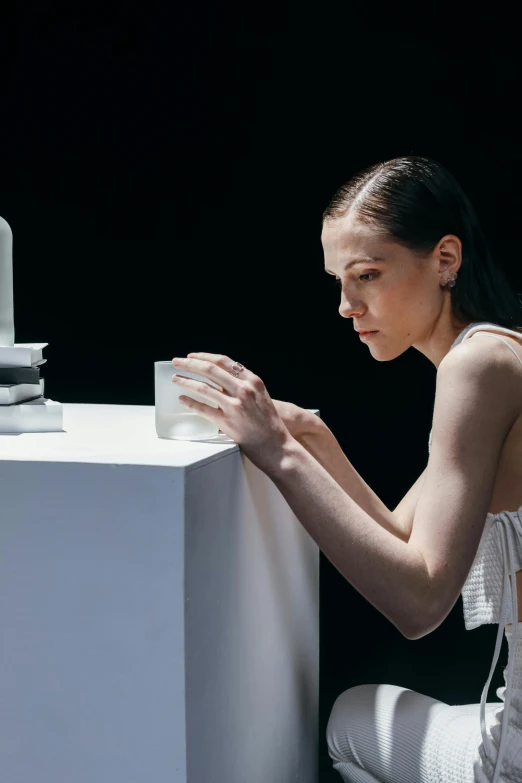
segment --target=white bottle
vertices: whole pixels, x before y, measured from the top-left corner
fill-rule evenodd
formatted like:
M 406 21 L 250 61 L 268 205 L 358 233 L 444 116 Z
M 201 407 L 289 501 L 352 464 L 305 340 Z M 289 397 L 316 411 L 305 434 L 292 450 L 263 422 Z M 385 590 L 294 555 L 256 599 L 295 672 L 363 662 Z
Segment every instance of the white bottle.
M 13 237 L 11 229 L 8 223 L 0 215 L 0 346 L 14 346 L 14 319 L 13 296 L 13 268 L 12 255 Z

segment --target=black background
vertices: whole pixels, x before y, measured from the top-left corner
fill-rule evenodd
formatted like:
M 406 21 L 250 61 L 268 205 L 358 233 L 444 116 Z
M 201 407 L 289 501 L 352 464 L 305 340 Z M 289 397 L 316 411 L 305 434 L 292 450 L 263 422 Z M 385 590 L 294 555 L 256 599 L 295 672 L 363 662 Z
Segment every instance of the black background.
M 376 362 L 338 311 L 339 290 L 323 270 L 320 215 L 336 189 L 362 166 L 410 152 L 434 157 L 451 169 L 473 200 L 491 244 L 519 288 L 520 177 L 522 165 L 517 121 L 520 59 L 510 33 L 513 23 L 497 4 L 494 16 L 429 6 L 414 14 L 357 3 L 307 7 L 219 3 L 174 4 L 163 0 L 118 5 L 39 1 L 12 4 L 4 13 L 0 62 L 2 82 L 0 212 L 13 228 L 16 342 L 49 342 L 43 373 L 47 396 L 63 402 L 153 405 L 153 361 L 197 350 L 226 353 L 262 376 L 272 397 L 319 409 L 352 463 L 389 507 L 394 507 L 425 467 L 435 384 L 435 367 L 413 349 L 388 364 Z M 341 779 L 331 769 L 323 733 L 333 701 L 346 688 L 362 682 L 393 682 L 453 703 L 478 702 L 493 651 L 496 626 L 465 632 L 460 599 L 442 626 L 421 641 L 406 641 L 321 555 L 321 676 L 320 737 L 321 783 Z M 503 682 L 500 665 L 489 694 Z

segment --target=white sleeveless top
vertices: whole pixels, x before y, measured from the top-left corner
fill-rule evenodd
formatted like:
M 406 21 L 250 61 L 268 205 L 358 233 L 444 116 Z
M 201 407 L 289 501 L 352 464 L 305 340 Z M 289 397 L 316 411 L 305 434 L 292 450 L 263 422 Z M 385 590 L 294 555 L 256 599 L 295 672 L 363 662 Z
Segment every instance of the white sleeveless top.
M 497 758 L 494 767 L 493 782 L 498 780 L 507 745 L 506 741 L 513 690 L 519 688 L 518 676 L 514 679 L 516 657 L 522 644 L 522 623 L 518 623 L 518 604 L 515 578 L 510 581 L 509 576 L 522 569 L 522 506 L 516 510 L 487 513 L 483 533 L 472 565 L 462 590 L 465 628 L 469 630 L 484 624 L 498 623 L 499 625 L 491 669 L 482 693 L 480 705 L 480 720 L 484 746 Z M 508 657 L 505 699 L 500 735 L 494 751 L 491 746 L 492 742 L 485 729 L 485 705 L 490 684 L 499 656 L 504 628 L 507 623 L 512 623 Z M 502 340 L 522 364 L 522 361 L 512 347 L 500 334 L 522 338 L 522 333 L 490 322 L 474 322 L 466 327 L 457 337 L 449 350 L 478 331 L 488 331 L 492 337 Z M 428 450 L 432 444 L 430 431 Z M 517 645 L 517 632 L 520 637 Z

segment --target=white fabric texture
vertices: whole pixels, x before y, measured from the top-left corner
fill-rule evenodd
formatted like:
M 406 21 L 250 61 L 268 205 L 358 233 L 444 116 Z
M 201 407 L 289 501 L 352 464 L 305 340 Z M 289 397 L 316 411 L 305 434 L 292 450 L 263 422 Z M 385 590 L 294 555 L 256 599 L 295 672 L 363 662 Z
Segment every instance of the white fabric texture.
M 452 706 L 411 690 L 392 685 L 372 685 L 354 686 L 341 694 L 332 708 L 327 729 L 328 750 L 334 766 L 345 783 L 490 783 L 497 755 L 489 758 L 483 746 L 479 717 L 480 704 Z M 515 664 L 514 690 L 516 695 L 511 704 L 512 718 L 508 725 L 507 741 L 499 783 L 522 783 L 522 649 L 513 652 L 511 627 L 506 626 L 506 636 Z M 505 685 L 495 691 L 500 702 L 486 704 L 486 726 L 489 738 L 497 747 L 504 706 L 505 690 Z M 522 637 L 522 623 L 519 623 L 519 638 Z M 507 666 L 503 676 L 506 682 Z
M 343 780 L 358 783 L 499 783 L 522 783 L 522 623 L 517 623 L 518 609 L 515 579 L 510 580 L 508 576 L 522 569 L 522 525 L 520 509 L 487 514 L 484 529 L 474 561 L 462 590 L 465 627 L 469 630 L 486 623 L 498 623 L 499 627 L 490 672 L 482 693 L 480 704 L 451 706 L 409 690 L 389 685 L 365 685 L 350 689 L 341 695 L 334 705 L 328 726 L 327 736 L 330 754 Z M 505 343 L 521 363 L 520 357 L 500 333 L 522 338 L 522 333 L 488 322 L 474 322 L 462 331 L 449 350 L 478 331 L 486 332 Z M 496 690 L 501 704 L 486 704 L 487 693 L 499 656 L 504 629 L 508 640 L 508 661 L 504 672 L 505 686 Z

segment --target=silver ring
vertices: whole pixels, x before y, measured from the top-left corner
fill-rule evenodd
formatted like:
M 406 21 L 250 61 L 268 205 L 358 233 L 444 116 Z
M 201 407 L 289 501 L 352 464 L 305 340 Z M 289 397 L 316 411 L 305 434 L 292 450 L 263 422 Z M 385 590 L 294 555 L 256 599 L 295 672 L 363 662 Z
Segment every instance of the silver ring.
M 235 377 L 239 377 L 240 372 L 244 372 L 245 368 L 241 363 L 237 362 L 232 366 L 232 373 Z

